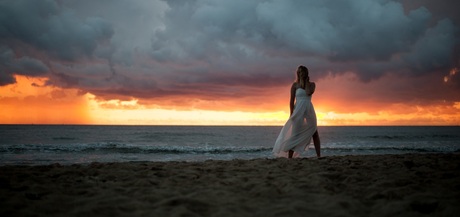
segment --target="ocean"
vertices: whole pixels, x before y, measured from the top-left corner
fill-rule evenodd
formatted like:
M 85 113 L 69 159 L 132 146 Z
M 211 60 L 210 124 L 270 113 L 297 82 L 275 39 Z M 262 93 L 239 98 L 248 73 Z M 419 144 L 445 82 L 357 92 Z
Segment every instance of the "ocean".
M 163 161 L 192 161 L 273 158 L 271 151 L 282 126 L 115 126 L 83 125 L 0 125 L 0 165 L 38 165 L 59 163 L 60 164 L 85 164 L 93 162 Z M 320 126 L 319 130 L 322 146 L 322 156 L 422 153 L 445 153 L 460 152 L 460 126 L 415 126 Z M 303 157 L 316 157 L 313 145 Z

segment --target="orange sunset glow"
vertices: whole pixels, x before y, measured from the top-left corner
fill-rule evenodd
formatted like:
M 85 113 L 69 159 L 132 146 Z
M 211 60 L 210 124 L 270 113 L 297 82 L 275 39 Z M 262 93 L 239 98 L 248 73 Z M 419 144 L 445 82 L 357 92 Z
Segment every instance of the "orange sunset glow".
M 307 66 L 310 80 L 316 82 L 317 88 L 312 98 L 319 125 L 325 126 L 344 125 L 460 125 L 460 19 L 453 0 L 439 2 L 426 0 L 344 1 L 340 5 L 326 1 L 194 1 L 189 3 L 165 1 L 122 1 L 107 5 L 102 1 L 52 1 L 17 1 L 13 4 L 0 3 L 0 14 L 6 14 L 0 21 L 0 124 L 90 124 L 115 125 L 283 125 L 289 117 L 290 87 L 295 78 L 295 70 L 300 65 Z
M 282 125 L 288 117 L 288 106 L 287 101 L 288 93 L 281 94 L 277 100 L 267 96 L 267 100 L 277 101 L 278 105 L 272 107 L 279 107 L 271 111 L 258 112 L 258 107 L 250 108 L 243 104 L 244 111 L 240 111 L 235 102 L 233 108 L 221 108 L 217 107 L 213 110 L 182 108 L 169 109 L 158 105 L 141 105 L 134 99 L 129 101 L 117 100 L 98 100 L 90 93 L 83 93 L 75 89 L 64 89 L 55 87 L 43 86 L 45 78 L 30 78 L 23 76 L 15 76 L 17 83 L 12 85 L 8 85 L 0 88 L 2 95 L 0 99 L 1 107 L 1 118 L 2 124 L 93 124 L 116 125 Z M 393 104 L 379 111 L 381 105 L 369 103 L 367 108 L 362 108 L 363 112 L 341 112 L 342 109 L 334 110 L 334 106 L 342 108 L 347 106 L 335 103 L 336 99 L 327 93 L 320 93 L 319 89 L 316 98 L 322 98 L 315 104 L 319 124 L 324 126 L 333 125 L 458 125 L 460 121 L 460 102 L 450 105 L 443 104 L 422 106 L 412 106 L 404 104 Z M 317 85 L 333 85 L 335 79 L 329 79 L 321 80 Z M 280 90 L 288 92 L 288 87 Z M 337 97 L 342 97 L 337 92 Z
M 1 97 L 0 96 L 1 110 L 0 119 L 3 124 L 83 124 L 92 123 L 89 115 L 88 102 L 85 96 L 78 95 L 78 90 L 70 89 L 65 89 L 42 86 L 44 82 L 45 78 L 29 78 L 22 76 L 15 76 L 17 83 L 10 85 L 0 87 Z

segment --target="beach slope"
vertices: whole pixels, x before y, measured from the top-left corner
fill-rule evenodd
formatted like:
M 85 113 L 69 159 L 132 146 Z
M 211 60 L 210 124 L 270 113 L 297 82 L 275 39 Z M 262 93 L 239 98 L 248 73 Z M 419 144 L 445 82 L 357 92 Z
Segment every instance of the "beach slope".
M 407 154 L 403 155 L 334 156 L 317 159 L 268 159 L 190 162 L 141 162 L 119 163 L 92 163 L 87 165 L 7 166 L 0 166 L 0 216 L 252 216 L 417 216 L 425 214 L 436 216 L 453 216 L 460 213 L 460 154 Z

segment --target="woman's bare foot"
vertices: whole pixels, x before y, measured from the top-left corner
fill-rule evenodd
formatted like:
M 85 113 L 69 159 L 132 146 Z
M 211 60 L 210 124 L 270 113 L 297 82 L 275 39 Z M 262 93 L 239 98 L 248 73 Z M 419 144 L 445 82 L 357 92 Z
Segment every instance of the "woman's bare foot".
M 294 151 L 290 150 L 289 151 L 288 158 L 292 158 L 293 156 Z

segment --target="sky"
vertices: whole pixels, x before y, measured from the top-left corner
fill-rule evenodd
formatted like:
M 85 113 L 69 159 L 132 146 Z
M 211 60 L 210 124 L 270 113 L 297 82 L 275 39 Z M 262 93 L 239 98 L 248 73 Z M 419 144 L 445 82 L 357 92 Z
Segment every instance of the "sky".
M 460 5 L 456 0 L 431 1 L 427 0 L 296 0 L 288 1 L 266 0 L 174 0 L 170 1 L 154 0 L 36 0 L 0 0 L 0 124 L 103 124 L 154 125 L 284 125 L 289 115 L 289 101 L 290 87 L 295 78 L 295 71 L 299 65 L 308 66 L 311 79 L 317 86 L 313 99 L 319 125 L 460 125 L 460 17 L 456 10 Z

